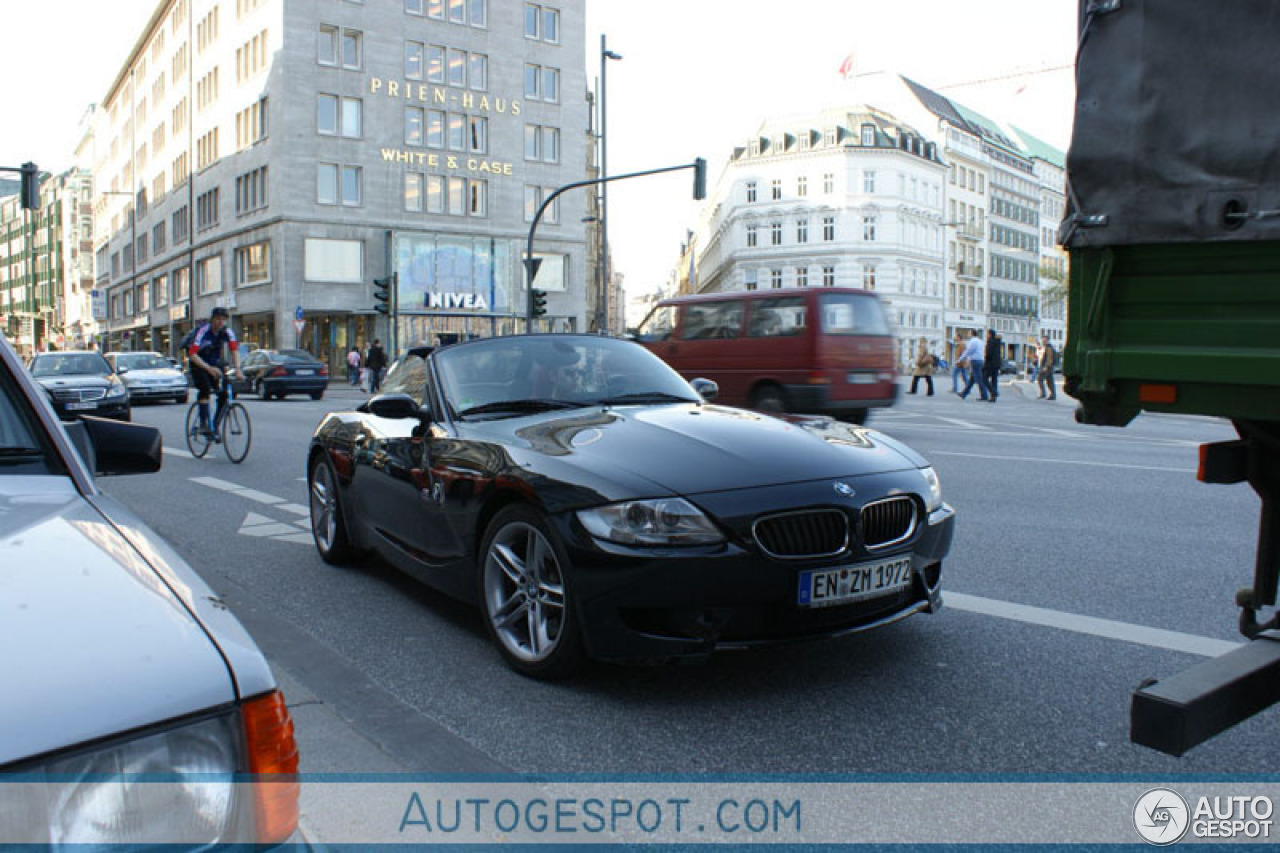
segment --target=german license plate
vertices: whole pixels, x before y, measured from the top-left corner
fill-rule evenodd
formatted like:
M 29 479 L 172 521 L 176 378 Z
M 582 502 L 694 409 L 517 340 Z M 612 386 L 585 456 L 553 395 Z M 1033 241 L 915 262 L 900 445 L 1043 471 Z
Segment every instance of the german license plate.
M 302 376 L 309 376 L 314 374 L 314 371 L 310 369 L 300 369 L 295 371 L 295 375 Z
M 911 557 L 905 556 L 888 560 L 824 570 L 803 571 L 799 574 L 798 603 L 800 607 L 822 607 L 849 603 L 892 594 L 909 585 L 911 578 Z
M 92 410 L 97 408 L 97 402 L 70 402 L 66 404 L 66 410 Z
M 875 374 L 865 373 L 858 373 L 852 372 L 847 374 L 847 380 L 848 384 L 873 384 L 877 381 Z

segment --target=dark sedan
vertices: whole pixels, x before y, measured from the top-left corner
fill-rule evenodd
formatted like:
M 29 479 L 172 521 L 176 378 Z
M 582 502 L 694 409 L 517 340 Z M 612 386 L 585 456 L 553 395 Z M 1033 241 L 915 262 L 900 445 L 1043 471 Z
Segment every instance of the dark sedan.
M 309 394 L 313 400 L 320 400 L 328 386 L 329 370 L 327 365 L 303 350 L 291 349 L 278 350 L 258 349 L 244 359 L 241 366 L 244 378 L 237 388 L 240 393 L 250 391 L 266 401 L 274 397 L 282 399 L 289 394 Z
M 954 511 L 943 502 L 937 476 L 922 457 L 886 436 L 824 417 L 787 418 L 707 404 L 715 384 L 696 379 L 693 386 L 636 343 L 593 335 L 538 335 L 493 338 L 414 352 L 392 366 L 381 394 L 354 411 L 331 413 L 314 432 L 307 463 L 313 534 L 321 556 L 330 563 L 346 563 L 368 550 L 449 595 L 480 604 L 488 631 L 510 666 L 527 675 L 550 678 L 569 673 L 583 658 L 650 661 L 703 657 L 718 649 L 841 634 L 884 624 L 939 607 L 942 560 L 951 546 Z
M 129 392 L 123 382 L 115 375 L 111 366 L 101 354 L 91 351 L 66 351 L 36 355 L 29 364 L 30 373 L 49 393 L 56 411 L 60 418 L 67 420 L 86 414 L 129 421 L 131 417 Z

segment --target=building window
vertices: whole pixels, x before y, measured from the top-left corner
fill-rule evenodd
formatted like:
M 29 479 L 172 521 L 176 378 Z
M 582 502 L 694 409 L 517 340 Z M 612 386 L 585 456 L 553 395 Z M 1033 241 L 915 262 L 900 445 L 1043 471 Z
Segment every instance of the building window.
M 362 65 L 362 34 L 358 31 L 344 29 L 342 35 L 342 64 L 344 68 L 353 69 L 360 69 Z
M 487 0 L 467 0 L 468 14 L 469 22 L 472 27 L 483 28 L 487 27 Z
M 182 267 L 173 271 L 172 275 L 173 281 L 173 299 L 175 303 L 188 300 L 190 297 L 190 282 L 189 271 L 186 267 Z
M 445 47 L 437 45 L 427 45 L 427 81 L 441 84 L 445 83 L 446 75 L 445 59 L 447 51 Z
M 464 88 L 466 85 L 467 55 L 465 51 L 448 47 L 446 51 L 446 79 L 447 85 L 457 88 Z
M 770 237 L 771 245 L 782 245 L 782 222 L 775 222 L 770 224 Z
M 468 57 L 468 84 L 471 89 L 481 91 L 487 91 L 487 56 L 483 54 L 471 53 Z
M 145 262 L 148 256 L 148 234 L 140 234 L 137 240 L 135 253 L 138 263 Z
M 757 225 L 753 224 L 746 224 L 746 243 L 747 247 L 753 247 L 757 246 Z
M 797 267 L 795 270 L 796 285 L 799 287 L 808 287 L 808 267 Z
M 146 284 L 141 284 L 136 289 L 136 296 L 135 301 L 137 313 L 141 314 L 150 310 L 150 286 Z
M 468 206 L 467 215 L 481 217 L 487 216 L 487 193 L 488 181 L 467 178 L 467 200 Z
M 407 79 L 421 80 L 424 76 L 425 45 L 420 42 L 406 41 L 405 46 L 404 74 Z
M 873 170 L 865 170 L 863 174 L 863 192 L 869 194 L 874 194 L 876 191 L 876 172 Z
M 443 148 L 445 143 L 444 133 L 446 114 L 440 111 L 428 111 L 426 118 L 426 142 L 428 147 L 435 148 Z
M 554 103 L 559 101 L 559 69 L 552 68 L 531 64 L 525 64 L 525 96 L 532 100 L 540 100 Z
M 823 240 L 826 242 L 833 242 L 835 239 L 835 216 L 823 216 Z
M 782 197 L 781 180 L 775 179 L 770 182 L 771 200 L 780 200 Z
M 835 287 L 835 270 L 834 266 L 822 266 L 822 286 L 827 287 Z
M 422 212 L 424 208 L 424 174 L 408 172 L 404 176 L 404 190 L 403 194 L 404 210 L 411 212 Z
M 863 216 L 863 237 L 864 241 L 876 241 L 876 216 Z
M 545 199 L 551 195 L 555 190 L 537 186 L 525 185 L 525 221 L 531 222 Z M 559 197 L 556 197 L 544 212 L 541 221 L 556 225 L 559 221 Z
M 158 255 L 166 249 L 166 223 L 162 221 L 155 225 L 152 230 L 152 248 L 154 253 Z
M 176 211 L 172 216 L 170 222 L 173 241 L 175 245 L 187 240 L 189 235 L 189 220 L 187 207 L 183 206 Z
M 362 134 L 362 101 L 357 98 L 340 97 L 336 95 L 319 94 L 317 105 L 317 132 L 323 135 L 339 135 L 350 138 L 360 138 Z
M 338 65 L 338 52 L 339 30 L 336 26 L 320 25 L 317 44 L 317 61 L 319 65 L 334 66 Z
M 263 166 L 237 177 L 236 182 L 236 214 L 240 215 L 265 208 L 268 204 L 267 191 L 267 167 Z
M 363 243 L 359 240 L 346 240 L 315 238 L 304 238 L 304 280 L 314 282 L 325 282 L 359 284 L 363 282 Z
M 468 150 L 473 153 L 487 153 L 487 119 L 483 117 L 471 116 L 468 121 L 469 129 Z
M 448 145 L 451 150 L 465 150 L 465 131 L 466 117 L 459 114 L 450 113 L 448 116 Z
M 757 183 L 754 181 L 748 181 L 746 184 L 746 201 L 749 203 L 753 203 L 757 201 Z
M 863 124 L 861 127 L 861 145 L 870 147 L 875 145 L 876 135 L 875 126 L 871 124 Z
M 154 279 L 152 285 L 154 293 L 154 303 L 157 308 L 162 308 L 168 306 L 169 302 L 168 283 L 168 278 L 164 275 L 160 275 Z
M 559 43 L 559 11 L 554 9 L 536 4 L 525 3 L 525 37 L 532 39 L 555 43 Z
M 339 167 L 335 164 L 320 163 L 317 167 L 317 203 L 332 205 L 338 203 L 338 181 Z
M 249 107 L 237 113 L 236 120 L 237 150 L 243 150 L 266 138 L 267 134 L 267 97 L 262 97 Z
M 828 195 L 834 193 L 835 189 L 834 173 L 825 173 L 823 176 L 823 193 Z
M 216 162 L 219 158 L 219 129 L 215 127 L 197 140 L 197 169 L 201 171 Z
M 220 192 L 218 188 L 214 188 L 197 197 L 197 230 L 202 231 L 217 225 L 219 221 L 219 198 Z
M 223 288 L 221 263 L 222 259 L 221 255 L 215 255 L 198 260 L 196 264 L 196 273 L 197 293 L 203 295 L 220 292 Z
M 807 196 L 807 176 L 799 176 L 797 179 L 796 193 L 798 197 L 802 197 Z
M 445 190 L 444 177 L 436 175 L 428 175 L 426 179 L 426 209 L 428 213 L 443 213 L 445 209 L 444 201 L 445 197 L 444 188 Z
M 535 125 L 525 125 L 525 160 L 540 161 L 555 163 L 559 161 L 559 129 Z
M 754 269 L 747 269 L 744 273 L 744 285 L 746 290 L 750 291 L 754 291 L 757 289 L 758 271 Z
M 240 287 L 264 283 L 270 281 L 270 244 L 266 240 L 252 245 L 235 249 L 234 254 L 234 266 L 235 286 Z
M 870 290 L 874 290 L 876 285 L 876 267 L 873 265 L 867 265 L 863 267 L 862 278 L 862 283 L 864 288 Z
M 782 288 L 783 278 L 783 271 L 780 269 L 772 269 L 770 275 L 771 288 L 778 289 Z
M 362 202 L 362 168 L 353 166 L 343 166 L 341 177 L 341 204 L 347 206 L 359 206 Z
M 418 107 L 406 107 L 404 113 L 404 141 L 406 145 L 421 147 L 424 143 L 424 111 Z

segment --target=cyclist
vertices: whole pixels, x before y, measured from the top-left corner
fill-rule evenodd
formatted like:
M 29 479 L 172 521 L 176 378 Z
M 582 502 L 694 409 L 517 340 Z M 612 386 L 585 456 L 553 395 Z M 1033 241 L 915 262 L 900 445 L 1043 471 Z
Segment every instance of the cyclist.
M 240 375 L 238 345 L 234 332 L 228 325 L 229 315 L 224 307 L 214 307 L 211 312 L 209 320 L 197 328 L 191 339 L 188 350 L 192 367 L 191 374 L 196 387 L 201 432 L 212 437 L 215 442 L 219 437 L 210 429 L 209 397 L 211 392 L 218 393 L 222 378 L 223 354 L 224 345 L 228 348 L 233 362 L 232 374 Z M 219 407 L 224 399 L 219 393 Z

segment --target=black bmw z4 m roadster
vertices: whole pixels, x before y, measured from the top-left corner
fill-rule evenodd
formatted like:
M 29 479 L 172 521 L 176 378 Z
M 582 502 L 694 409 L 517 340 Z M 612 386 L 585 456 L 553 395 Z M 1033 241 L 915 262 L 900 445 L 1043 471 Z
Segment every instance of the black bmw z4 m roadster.
M 480 606 L 488 631 L 509 665 L 526 675 L 548 679 L 567 675 L 585 658 L 649 661 L 704 657 L 716 650 L 831 636 L 879 626 L 940 607 L 941 568 L 953 536 L 954 510 L 943 501 L 938 477 L 923 457 L 886 435 L 823 417 L 776 416 L 714 405 L 714 382 L 687 382 L 651 352 L 629 341 L 599 336 L 547 334 L 488 338 L 435 349 L 416 348 L 393 364 L 381 393 L 355 410 L 328 414 L 312 436 L 307 462 L 312 531 L 323 560 L 350 565 L 370 551 L 438 590 Z

